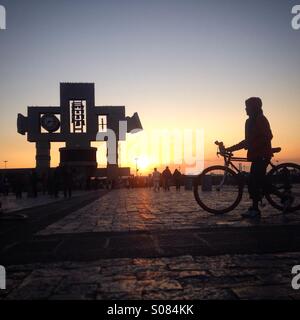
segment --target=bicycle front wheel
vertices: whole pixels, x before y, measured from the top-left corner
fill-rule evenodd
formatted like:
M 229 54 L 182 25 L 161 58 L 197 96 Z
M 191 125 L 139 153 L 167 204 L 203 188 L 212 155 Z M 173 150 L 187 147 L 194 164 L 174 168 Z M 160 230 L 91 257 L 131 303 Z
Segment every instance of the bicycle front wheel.
M 284 206 L 282 200 L 279 195 L 287 197 L 291 199 L 291 203 L 287 209 L 288 212 L 292 212 L 300 209 L 300 167 L 298 164 L 290 163 L 283 163 L 270 170 L 267 176 L 268 181 L 271 185 L 271 188 L 275 188 L 279 196 L 273 193 L 271 192 L 266 194 L 266 198 L 272 206 L 279 210 L 283 210 Z
M 229 168 L 224 166 L 214 166 L 206 168 L 195 180 L 194 185 L 194 195 L 197 202 L 205 211 L 216 214 L 223 214 L 233 210 L 238 205 L 241 200 L 243 192 L 243 186 L 244 184 L 241 180 L 239 175 Z

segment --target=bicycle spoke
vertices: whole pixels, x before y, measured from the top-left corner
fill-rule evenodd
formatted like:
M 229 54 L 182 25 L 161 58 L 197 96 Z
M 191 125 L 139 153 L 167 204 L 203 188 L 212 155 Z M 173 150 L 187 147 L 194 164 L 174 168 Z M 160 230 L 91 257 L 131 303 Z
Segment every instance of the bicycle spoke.
M 280 196 L 273 193 L 271 193 L 265 196 L 271 204 L 277 209 L 282 210 L 286 202 L 288 203 L 288 211 L 294 211 L 300 209 L 300 166 L 291 163 L 289 164 L 282 164 L 272 169 L 268 176 L 272 185 L 272 187 L 280 193 Z
M 194 191 L 196 199 L 199 204 L 204 210 L 215 213 L 222 213 L 230 211 L 233 207 L 237 205 L 240 199 L 241 188 L 236 174 L 231 170 L 225 167 L 219 166 L 215 166 L 206 169 L 201 176 L 198 187 Z

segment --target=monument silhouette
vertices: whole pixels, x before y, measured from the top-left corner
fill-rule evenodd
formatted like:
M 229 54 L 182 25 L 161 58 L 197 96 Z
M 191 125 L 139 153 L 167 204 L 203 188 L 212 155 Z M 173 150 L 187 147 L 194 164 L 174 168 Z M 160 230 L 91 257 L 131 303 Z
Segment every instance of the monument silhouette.
M 99 141 L 99 137 L 98 133 L 101 132 L 102 141 L 106 141 L 105 133 L 110 129 L 115 133 L 117 141 L 115 145 L 116 160 L 116 164 L 107 163 L 107 169 L 104 175 L 114 178 L 119 175 L 118 158 L 118 141 L 126 139 L 126 134 L 119 134 L 119 121 L 127 121 L 127 132 L 131 132 L 134 130 L 142 130 L 142 126 L 137 112 L 131 117 L 125 117 L 125 106 L 95 106 L 95 87 L 94 83 L 60 83 L 60 106 L 32 106 L 28 107 L 28 117 L 18 114 L 17 125 L 18 133 L 23 135 L 27 134 L 27 141 L 36 143 L 36 169 L 40 172 L 47 171 L 50 167 L 50 154 L 51 142 L 65 142 L 66 146 L 60 149 L 60 167 L 71 167 L 88 177 L 94 175 L 97 167 L 97 160 L 96 156 L 97 148 L 91 146 L 92 141 Z

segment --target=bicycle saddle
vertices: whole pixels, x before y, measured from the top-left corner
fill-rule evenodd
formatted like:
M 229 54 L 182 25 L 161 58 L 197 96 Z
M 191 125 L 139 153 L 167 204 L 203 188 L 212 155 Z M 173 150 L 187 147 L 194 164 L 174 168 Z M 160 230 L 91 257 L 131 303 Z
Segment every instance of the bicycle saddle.
M 272 148 L 272 152 L 275 153 L 279 153 L 281 151 L 281 147 L 276 147 L 278 148 Z

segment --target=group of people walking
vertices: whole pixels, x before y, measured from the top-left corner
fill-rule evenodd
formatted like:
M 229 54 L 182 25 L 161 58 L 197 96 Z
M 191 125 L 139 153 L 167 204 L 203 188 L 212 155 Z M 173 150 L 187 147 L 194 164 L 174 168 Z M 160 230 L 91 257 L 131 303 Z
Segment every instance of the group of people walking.
M 28 173 L 21 173 L 17 172 L 7 177 L 6 176 L 0 179 L 0 193 L 7 197 L 10 191 L 16 194 L 16 199 L 21 199 L 24 192 L 27 192 L 28 197 L 34 198 L 38 198 L 38 190 L 44 195 L 46 194 L 53 195 L 56 199 L 59 195 L 59 190 L 63 191 L 64 197 L 71 197 L 74 183 L 73 178 L 74 172 L 69 168 L 60 168 L 58 167 L 50 171 L 38 174 L 35 168 Z
M 181 184 L 181 180 L 182 176 L 179 170 L 175 169 L 174 173 L 172 174 L 168 166 L 162 171 L 164 172 L 160 173 L 155 167 L 152 174 L 153 184 L 153 188 L 155 192 L 159 192 L 161 185 L 165 191 L 170 191 L 170 186 L 173 178 L 176 188 L 177 191 L 180 191 Z

